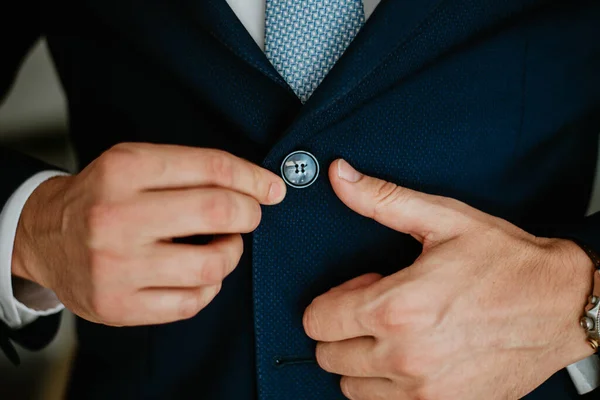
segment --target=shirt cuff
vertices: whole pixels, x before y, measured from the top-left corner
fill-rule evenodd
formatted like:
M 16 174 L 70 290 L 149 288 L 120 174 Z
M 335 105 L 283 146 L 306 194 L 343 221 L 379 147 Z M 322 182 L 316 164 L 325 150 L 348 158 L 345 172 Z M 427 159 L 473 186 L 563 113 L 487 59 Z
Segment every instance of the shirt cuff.
M 21 213 L 28 198 L 39 185 L 52 177 L 69 175 L 61 171 L 49 171 L 38 172 L 22 184 L 11 196 L 5 204 L 0 213 L 0 318 L 10 329 L 19 329 L 31 323 L 41 316 L 48 316 L 59 312 L 64 308 L 52 290 L 40 286 L 35 283 L 12 277 L 12 258 L 15 236 Z
M 581 395 L 591 392 L 600 386 L 600 358 L 594 355 L 567 367 L 567 370 L 572 379 L 578 393 Z

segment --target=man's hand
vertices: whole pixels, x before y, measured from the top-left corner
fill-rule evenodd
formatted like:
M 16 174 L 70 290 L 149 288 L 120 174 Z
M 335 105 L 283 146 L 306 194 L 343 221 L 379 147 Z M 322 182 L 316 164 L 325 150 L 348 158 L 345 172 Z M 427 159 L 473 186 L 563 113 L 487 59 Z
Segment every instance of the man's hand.
M 344 394 L 351 400 L 446 399 L 476 400 L 485 399 L 517 399 L 530 392 L 560 369 L 593 353 L 578 322 L 591 289 L 593 266 L 586 254 L 574 243 L 564 240 L 537 238 L 507 222 L 474 209 L 456 200 L 419 193 L 356 172 L 346 162 L 339 160 L 332 164 L 330 177 L 334 190 L 342 201 L 353 210 L 391 228 L 411 235 L 423 244 L 423 253 L 411 267 L 385 278 L 373 274 L 360 277 L 317 297 L 304 314 L 304 324 L 307 334 L 317 341 L 317 360 L 322 369 L 342 376 L 341 386 Z
M 143 144 L 120 144 L 106 152 L 76 176 L 55 178 L 41 185 L 26 202 L 18 227 L 13 255 L 13 275 L 34 281 L 54 291 L 67 308 L 87 320 L 116 326 L 166 323 L 192 317 L 207 305 L 217 294 L 225 277 L 237 266 L 243 251 L 241 234 L 253 231 L 261 220 L 260 204 L 271 205 L 283 200 L 286 190 L 284 182 L 277 175 L 223 151 L 175 146 Z M 174 243 L 171 239 L 203 234 L 220 236 L 207 245 L 198 246 Z

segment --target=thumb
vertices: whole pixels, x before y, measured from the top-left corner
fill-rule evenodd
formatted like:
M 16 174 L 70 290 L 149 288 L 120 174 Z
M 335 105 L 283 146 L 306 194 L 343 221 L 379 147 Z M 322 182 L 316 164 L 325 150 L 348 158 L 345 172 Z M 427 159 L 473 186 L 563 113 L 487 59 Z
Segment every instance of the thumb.
M 375 273 L 369 273 L 355 278 L 345 282 L 342 284 L 331 289 L 330 288 L 330 292 L 341 291 L 351 291 L 356 290 L 367 287 L 381 280 L 383 277 L 382 275 Z
M 448 239 L 462 232 L 466 226 L 470 212 L 470 207 L 455 200 L 443 197 L 430 195 L 401 187 L 386 181 L 364 175 L 357 171 L 344 160 L 340 159 L 333 162 L 329 171 L 330 180 L 336 194 L 344 204 L 357 213 L 374 220 L 394 230 L 412 235 L 422 243 L 427 240 L 429 242 L 437 242 Z

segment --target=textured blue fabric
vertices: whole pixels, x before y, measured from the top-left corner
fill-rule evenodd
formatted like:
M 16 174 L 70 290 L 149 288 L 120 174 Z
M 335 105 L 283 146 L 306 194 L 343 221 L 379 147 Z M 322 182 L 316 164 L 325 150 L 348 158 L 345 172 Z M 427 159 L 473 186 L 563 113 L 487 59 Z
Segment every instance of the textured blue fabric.
M 63 0 L 40 3 L 43 27 L 70 103 L 71 135 L 83 167 L 114 143 L 129 140 L 222 148 L 277 172 L 286 155 L 298 149 L 314 153 L 324 170 L 341 155 L 365 172 L 423 191 L 455 197 L 481 209 L 514 222 L 532 232 L 576 235 L 600 249 L 600 217 L 584 218 L 593 180 L 600 120 L 600 5 L 598 0 L 384 0 L 304 106 L 241 25 L 224 0 L 198 0 L 130 2 L 115 0 Z M 419 243 L 349 211 L 334 195 L 325 172 L 309 189 L 291 190 L 282 205 L 263 208 L 263 222 L 253 235 L 245 235 L 246 252 L 236 271 L 226 279 L 220 294 L 210 306 L 191 320 L 154 327 L 114 328 L 78 320 L 78 351 L 68 396 L 73 399 L 342 400 L 338 378 L 319 369 L 314 360 L 314 343 L 305 336 L 301 325 L 302 313 L 311 300 L 331 287 L 365 272 L 392 273 L 410 265 L 420 251 Z M 526 400 L 574 400 L 579 399 L 564 369 L 546 382 Z M 37 171 L 33 163 L 8 155 L 0 157 L 0 171 Z
M 266 8 L 265 51 L 268 58 L 304 104 L 306 102 L 350 44 L 365 22 L 365 15 L 362 0 L 266 0 Z

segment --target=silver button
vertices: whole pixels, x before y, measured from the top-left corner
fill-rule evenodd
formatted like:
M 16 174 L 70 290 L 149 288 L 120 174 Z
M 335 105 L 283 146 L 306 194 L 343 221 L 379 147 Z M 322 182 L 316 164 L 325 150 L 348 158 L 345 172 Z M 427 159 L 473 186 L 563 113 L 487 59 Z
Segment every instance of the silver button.
M 303 151 L 297 151 L 288 155 L 281 165 L 281 174 L 286 183 L 292 187 L 297 188 L 306 188 L 317 180 L 319 173 L 319 165 L 317 159 L 310 153 Z

